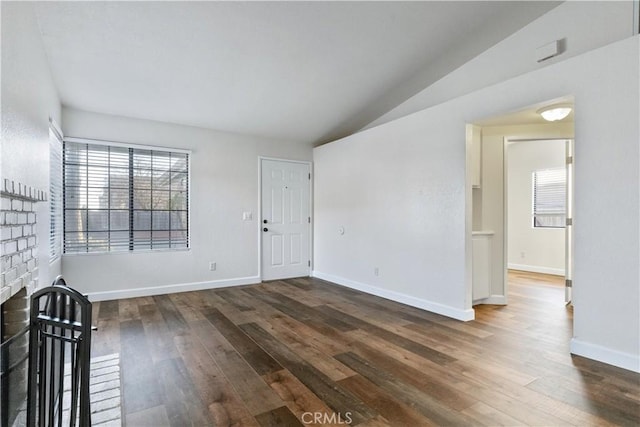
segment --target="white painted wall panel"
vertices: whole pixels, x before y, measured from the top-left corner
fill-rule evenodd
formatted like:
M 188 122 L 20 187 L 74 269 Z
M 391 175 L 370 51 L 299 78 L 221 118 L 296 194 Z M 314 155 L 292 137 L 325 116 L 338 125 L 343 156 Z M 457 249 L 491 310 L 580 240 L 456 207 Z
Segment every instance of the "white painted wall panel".
M 91 113 L 63 108 L 63 130 L 67 136 L 192 150 L 191 158 L 190 221 L 191 250 L 185 251 L 67 255 L 63 256 L 63 274 L 81 290 L 96 299 L 108 299 L 130 295 L 150 294 L 244 283 L 259 282 L 259 235 L 261 227 L 259 209 L 259 156 L 278 157 L 296 160 L 310 160 L 312 155 L 311 146 L 218 132 L 199 128 Z M 252 220 L 243 220 L 243 212 L 252 212 Z M 216 271 L 209 271 L 209 262 L 216 262 Z
M 315 271 L 350 280 L 443 305 L 456 317 L 465 317 L 465 269 L 458 264 L 465 258 L 465 129 L 464 124 L 441 111 L 435 114 L 420 114 L 315 149 L 314 160 L 316 165 L 315 208 Z M 339 227 L 344 227 L 344 235 L 338 233 Z
M 60 123 L 60 101 L 50 73 L 39 30 L 33 3 L 27 2 L 1 2 L 2 19 L 1 32 L 1 61 L 2 65 L 1 94 L 2 126 L 0 158 L 0 177 L 13 180 L 49 192 L 49 116 Z M 49 264 L 49 250 L 48 246 L 50 227 L 48 202 L 37 203 L 39 252 L 39 286 L 49 285 L 60 272 L 60 261 Z

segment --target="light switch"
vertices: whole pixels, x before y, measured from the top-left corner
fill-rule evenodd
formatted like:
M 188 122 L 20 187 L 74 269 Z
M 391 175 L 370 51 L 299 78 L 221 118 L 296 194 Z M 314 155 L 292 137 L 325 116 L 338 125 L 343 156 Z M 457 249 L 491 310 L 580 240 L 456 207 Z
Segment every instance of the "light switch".
M 252 212 L 244 212 L 243 215 L 243 220 L 247 221 L 252 220 Z

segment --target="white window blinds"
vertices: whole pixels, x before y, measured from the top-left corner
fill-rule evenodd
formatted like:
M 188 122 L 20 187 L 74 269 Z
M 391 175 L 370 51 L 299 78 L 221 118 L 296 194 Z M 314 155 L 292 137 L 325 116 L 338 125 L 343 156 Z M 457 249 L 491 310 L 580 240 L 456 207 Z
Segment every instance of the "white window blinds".
M 543 227 L 558 228 L 565 227 L 566 217 L 566 169 L 565 167 L 551 169 L 539 170 L 533 172 L 533 227 Z
M 64 253 L 147 250 L 189 248 L 188 224 L 189 154 L 181 152 L 160 151 L 121 146 L 66 141 L 64 147 L 64 193 L 65 197 L 64 216 Z
M 53 121 L 50 121 L 49 139 L 50 145 L 50 187 L 49 191 L 50 213 L 50 234 L 49 238 L 50 258 L 50 263 L 61 256 L 62 252 L 63 218 L 63 187 L 62 164 L 62 147 L 63 145 L 61 133 Z

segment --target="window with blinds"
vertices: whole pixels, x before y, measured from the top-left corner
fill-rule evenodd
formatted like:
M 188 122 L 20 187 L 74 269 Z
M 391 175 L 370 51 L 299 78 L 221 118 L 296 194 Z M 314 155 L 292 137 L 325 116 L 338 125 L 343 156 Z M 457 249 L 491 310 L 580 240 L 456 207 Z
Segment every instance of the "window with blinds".
M 50 211 L 50 234 L 49 238 L 50 258 L 51 263 L 61 256 L 62 252 L 63 218 L 63 187 L 62 164 L 62 137 L 52 121 L 49 132 L 50 154 L 50 187 L 49 191 Z
M 560 168 L 533 171 L 533 227 L 540 228 L 561 228 L 565 227 L 566 221 L 566 168 Z
M 189 248 L 189 202 L 188 198 L 189 180 L 189 157 L 188 153 L 144 149 L 115 145 L 65 141 L 64 150 L 64 253 L 128 251 Z

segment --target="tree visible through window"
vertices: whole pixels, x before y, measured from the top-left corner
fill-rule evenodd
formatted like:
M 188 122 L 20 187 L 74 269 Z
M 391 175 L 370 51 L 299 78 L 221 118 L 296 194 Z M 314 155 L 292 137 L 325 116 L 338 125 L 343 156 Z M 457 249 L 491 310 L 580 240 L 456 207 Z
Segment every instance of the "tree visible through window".
M 189 157 L 188 153 L 143 149 L 121 146 L 64 141 L 64 245 L 65 253 L 189 248 L 188 221 L 188 177 Z
M 561 168 L 547 169 L 534 171 L 532 175 L 533 179 L 533 227 L 554 228 L 561 228 L 565 227 L 566 219 L 566 168 L 562 167 Z

